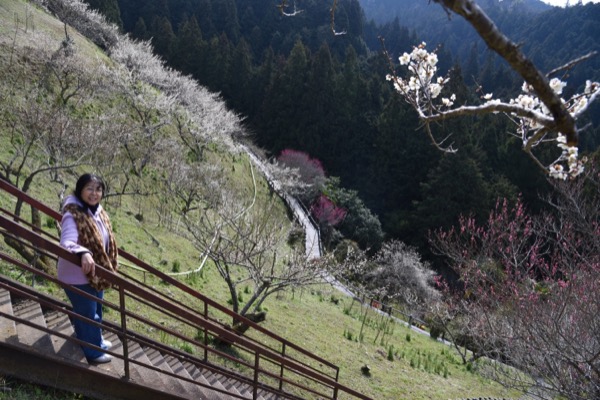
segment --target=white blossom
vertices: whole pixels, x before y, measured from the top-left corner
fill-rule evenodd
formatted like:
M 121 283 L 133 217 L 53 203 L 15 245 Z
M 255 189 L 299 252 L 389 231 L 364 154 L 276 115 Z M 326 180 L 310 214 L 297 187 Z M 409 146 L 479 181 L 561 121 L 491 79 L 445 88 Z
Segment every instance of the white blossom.
M 406 65 L 410 62 L 411 58 L 410 54 L 409 54 L 405 52 L 402 56 L 399 57 L 400 65 Z
M 537 98 L 527 95 L 520 95 L 517 99 L 517 104 L 518 104 L 523 107 L 529 109 L 533 109 L 537 104 Z
M 567 175 L 564 171 L 564 169 L 562 165 L 558 164 L 554 164 L 549 167 L 549 174 L 552 178 L 564 180 L 566 179 Z
M 527 93 L 529 93 L 533 91 L 533 88 L 526 82 L 524 82 L 521 88 L 522 92 Z
M 586 108 L 588 104 L 588 100 L 587 97 L 582 97 L 577 100 L 570 111 L 571 111 L 572 114 L 576 114 L 580 112 Z
M 557 78 L 553 78 L 549 83 L 549 84 L 553 91 L 557 94 L 562 94 L 562 91 L 565 86 L 566 86 L 566 82 L 563 82 Z
M 437 54 L 435 53 L 429 53 L 426 59 L 429 65 L 433 67 L 437 64 L 438 60 Z
M 436 83 L 432 84 L 430 84 L 429 88 L 432 99 L 438 97 L 441 92 L 442 88 L 442 86 Z

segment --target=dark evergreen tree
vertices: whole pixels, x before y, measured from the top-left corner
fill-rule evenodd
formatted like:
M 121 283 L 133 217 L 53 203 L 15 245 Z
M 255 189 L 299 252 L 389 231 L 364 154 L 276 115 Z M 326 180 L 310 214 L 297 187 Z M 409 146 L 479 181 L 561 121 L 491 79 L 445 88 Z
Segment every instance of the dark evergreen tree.
M 214 37 L 209 41 L 206 56 L 206 61 L 205 80 L 208 87 L 214 91 L 222 91 L 225 86 L 225 80 L 229 73 L 231 58 L 231 44 L 227 36 L 224 33 L 217 37 Z
M 142 40 L 150 40 L 151 36 L 148 30 L 145 22 L 143 18 L 140 17 L 137 21 L 134 28 L 132 32 L 132 36 L 137 39 Z
M 464 71 L 464 78 L 466 83 L 472 87 L 478 83 L 480 70 L 479 61 L 479 51 L 477 43 L 473 43 Z
M 123 27 L 123 23 L 121 19 L 120 9 L 117 0 L 86 0 L 92 9 L 96 10 L 106 17 L 107 21 L 111 22 L 121 28 Z
M 172 63 L 174 67 L 186 74 L 190 74 L 203 83 L 202 77 L 205 71 L 207 44 L 203 39 L 202 32 L 196 19 L 193 15 L 190 19 L 185 19 L 179 27 L 172 57 Z
M 367 250 L 373 254 L 378 251 L 382 244 L 385 236 L 378 217 L 371 212 L 360 198 L 357 191 L 345 189 L 340 186 L 338 178 L 329 179 L 326 191 L 327 196 L 339 207 L 346 211 L 345 217 L 341 223 L 335 227 L 346 238 L 356 242 L 362 250 Z M 338 243 L 330 243 L 334 246 Z
M 172 61 L 172 54 L 176 45 L 176 37 L 169 20 L 167 17 L 154 17 L 150 31 L 152 38 L 152 43 L 156 53 L 162 56 L 166 60 Z
M 210 40 L 213 36 L 217 34 L 217 30 L 215 26 L 213 18 L 212 1 L 210 0 L 196 0 L 195 2 L 196 6 L 193 11 L 193 15 L 195 16 L 202 31 L 206 40 Z
M 240 27 L 238 17 L 236 4 L 234 0 L 219 0 L 219 1 L 212 1 L 213 21 L 214 26 L 219 34 L 225 34 L 228 39 L 236 43 L 240 36 Z
M 471 215 L 480 220 L 486 217 L 493 204 L 493 196 L 477 162 L 464 149 L 455 154 L 443 154 L 437 166 L 430 170 L 426 181 L 422 182 L 420 198 L 415 204 L 414 211 L 411 215 L 407 227 L 409 231 L 403 233 L 403 237 L 413 237 L 412 244 L 418 246 L 422 252 L 427 253 L 426 238 L 429 230 L 442 227 L 446 229 L 456 224 L 460 214 Z
M 255 122 L 265 98 L 267 92 L 270 88 L 273 82 L 276 68 L 275 63 L 275 56 L 272 49 L 270 47 L 264 52 L 262 64 L 258 68 L 250 85 L 251 100 L 247 106 L 247 114 L 249 117 L 251 126 L 255 126 Z
M 254 95 L 250 90 L 254 78 L 252 56 L 247 42 L 242 38 L 233 51 L 230 66 L 228 70 L 228 75 L 225 79 L 225 85 L 223 89 L 224 95 L 230 99 L 230 103 L 233 108 L 245 114 L 247 114 L 251 108 L 251 103 L 257 100 Z
M 304 147 L 296 147 L 306 151 L 313 156 L 321 160 L 331 160 L 330 163 L 334 163 L 336 159 L 334 155 L 341 151 L 339 147 L 341 143 L 340 130 L 334 125 L 336 109 L 335 87 L 336 75 L 328 45 L 324 43 L 315 55 L 311 65 L 307 88 L 301 108 L 305 111 L 302 116 L 302 121 L 299 121 L 305 128 L 301 135 L 294 139 Z M 326 168 L 329 163 L 325 162 Z
M 379 117 L 377 123 L 376 137 L 373 142 L 373 160 L 367 173 L 371 180 L 366 186 L 366 202 L 374 212 L 382 216 L 382 223 L 384 231 L 389 235 L 414 244 L 413 232 L 414 227 L 410 218 L 414 201 L 418 200 L 420 196 L 420 185 L 428 179 L 428 172 L 441 155 L 433 147 L 423 133 L 418 130 L 418 120 L 410 108 L 397 96 L 393 96 Z
M 306 114 L 304 110 L 309 70 L 310 51 L 306 48 L 302 42 L 298 41 L 292 50 L 282 70 L 276 73 L 272 84 L 267 91 L 257 123 L 256 128 L 261 134 L 259 138 L 259 144 L 274 154 L 279 154 L 284 148 L 292 148 L 304 151 L 301 140 L 304 129 Z
M 362 188 L 371 179 L 366 172 L 372 159 L 372 146 L 374 126 L 373 121 L 379 110 L 372 108 L 368 84 L 361 72 L 358 55 L 353 47 L 349 45 L 347 49 L 342 71 L 337 76 L 335 99 L 336 105 L 334 120 L 336 129 L 339 133 L 337 162 L 333 163 L 335 167 L 335 174 L 340 177 L 344 186 L 357 189 Z

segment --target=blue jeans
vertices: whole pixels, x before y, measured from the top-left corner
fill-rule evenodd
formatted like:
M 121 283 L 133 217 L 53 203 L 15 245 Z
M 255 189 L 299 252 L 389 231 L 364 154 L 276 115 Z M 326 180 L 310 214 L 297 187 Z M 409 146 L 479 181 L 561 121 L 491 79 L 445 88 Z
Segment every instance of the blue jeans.
M 80 315 L 100 323 L 102 322 L 102 303 L 91 299 L 65 288 L 66 293 L 73 306 L 73 311 Z M 88 323 L 77 318 L 72 318 L 72 320 L 77 338 L 83 341 L 87 342 L 96 346 L 101 347 L 102 339 L 102 335 L 101 328 Z M 88 284 L 83 285 L 73 285 L 74 287 L 94 296 L 99 299 L 103 299 L 103 291 L 98 291 Z M 94 359 L 103 355 L 103 352 L 82 345 L 83 351 L 87 359 Z

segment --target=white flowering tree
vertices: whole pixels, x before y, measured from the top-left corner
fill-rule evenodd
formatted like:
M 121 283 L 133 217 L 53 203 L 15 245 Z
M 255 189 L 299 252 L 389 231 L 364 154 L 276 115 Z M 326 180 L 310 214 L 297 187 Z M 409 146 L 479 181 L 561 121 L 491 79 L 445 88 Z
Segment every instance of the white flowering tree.
M 504 113 L 515 122 L 515 135 L 519 137 L 525 152 L 552 177 L 561 179 L 574 178 L 582 172 L 585 159 L 578 156 L 578 138 L 580 131 L 577 121 L 599 95 L 600 86 L 598 82 L 587 81 L 584 90 L 566 99 L 560 98 L 566 83 L 552 76 L 573 67 L 577 63 L 596 55 L 591 53 L 551 71 L 546 75 L 542 74 L 522 52 L 518 46 L 502 34 L 474 0 L 435 0 L 450 14 L 455 13 L 465 18 L 476 30 L 489 48 L 497 52 L 525 81 L 522 87 L 522 93 L 516 98 L 505 101 L 494 98 L 492 92 L 482 95 L 483 104 L 455 106 L 456 96 L 450 93 L 445 94 L 444 88 L 449 81 L 449 77 L 439 76 L 436 65 L 438 61 L 435 51 L 427 51 L 425 42 L 399 57 L 400 65 L 408 67 L 408 76 L 404 79 L 393 73 L 388 76 L 395 88 L 416 111 L 430 139 L 438 149 L 448 152 L 456 152 L 452 145 L 445 144 L 448 138 L 437 139 L 432 132 L 431 125 L 440 121 L 459 116 L 493 113 Z M 545 165 L 535 156 L 534 149 L 543 143 L 554 143 L 559 149 L 557 158 L 549 165 Z

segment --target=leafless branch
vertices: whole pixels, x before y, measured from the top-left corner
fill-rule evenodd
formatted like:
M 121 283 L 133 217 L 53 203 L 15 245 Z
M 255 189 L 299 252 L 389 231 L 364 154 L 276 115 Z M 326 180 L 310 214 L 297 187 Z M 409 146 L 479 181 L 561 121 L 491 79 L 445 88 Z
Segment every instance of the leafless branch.
M 554 69 L 545 74 L 549 77 L 562 71 L 566 71 L 571 69 L 576 65 L 593 57 L 597 56 L 598 51 L 593 51 L 583 56 L 577 58 L 571 61 L 564 65 Z
M 335 29 L 335 11 L 337 7 L 337 0 L 333 0 L 333 3 L 331 8 L 330 9 L 330 26 L 331 30 L 334 35 L 334 36 L 345 35 L 346 31 L 337 32 Z
M 276 6 L 281 14 L 282 15 L 288 17 L 292 17 L 297 15 L 303 12 L 305 10 L 298 10 L 294 1 L 294 8 L 293 12 L 286 12 L 287 6 L 288 8 L 287 0 L 282 0 L 282 2 Z

